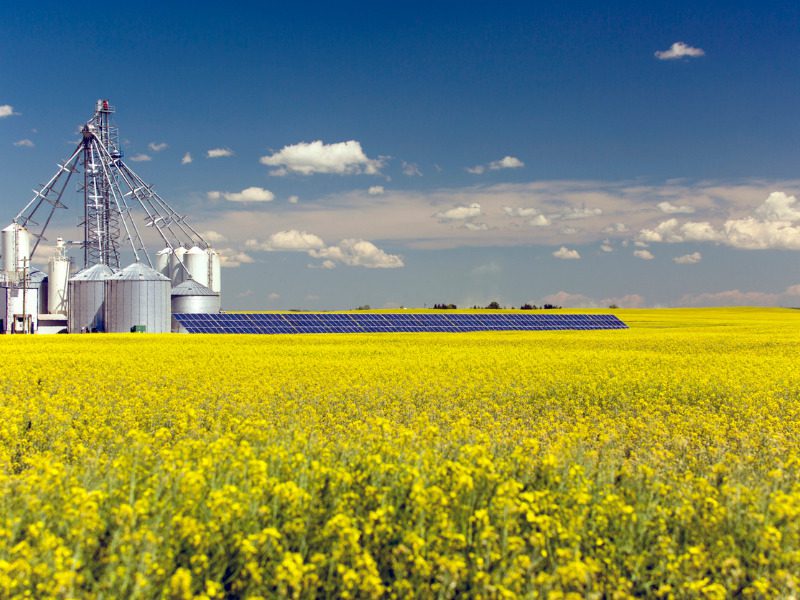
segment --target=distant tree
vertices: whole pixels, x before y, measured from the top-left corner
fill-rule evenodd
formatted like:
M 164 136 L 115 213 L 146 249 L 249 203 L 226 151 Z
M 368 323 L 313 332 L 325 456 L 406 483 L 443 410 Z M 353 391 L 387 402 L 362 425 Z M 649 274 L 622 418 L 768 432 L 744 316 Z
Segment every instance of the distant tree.
M 546 303 L 548 304 L 544 304 L 543 309 L 548 310 L 559 309 L 563 308 L 561 306 L 557 306 L 552 304 Z
M 520 309 L 523 310 L 534 310 L 536 309 L 535 305 L 532 305 L 528 303 L 524 303 L 526 304 L 521 305 Z
M 371 309 L 370 305 L 366 304 L 364 305 L 358 306 L 356 310 L 369 310 Z
M 608 306 L 609 309 L 617 309 L 619 308 L 617 304 L 613 303 Z
M 496 301 L 491 301 L 486 307 L 487 309 L 491 309 L 495 310 L 500 309 L 500 306 L 498 302 Z

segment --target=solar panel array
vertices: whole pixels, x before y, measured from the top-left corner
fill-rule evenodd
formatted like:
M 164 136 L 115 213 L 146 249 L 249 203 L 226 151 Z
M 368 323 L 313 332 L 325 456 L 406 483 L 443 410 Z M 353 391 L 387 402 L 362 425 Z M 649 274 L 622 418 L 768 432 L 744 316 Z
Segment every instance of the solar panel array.
M 378 332 L 455 332 L 523 330 L 572 330 L 627 329 L 627 325 L 614 315 L 594 314 L 568 314 L 454 313 L 448 314 L 426 313 L 294 313 L 272 314 L 250 313 L 177 313 L 172 316 L 190 333 L 286 334 L 291 333 L 355 333 Z

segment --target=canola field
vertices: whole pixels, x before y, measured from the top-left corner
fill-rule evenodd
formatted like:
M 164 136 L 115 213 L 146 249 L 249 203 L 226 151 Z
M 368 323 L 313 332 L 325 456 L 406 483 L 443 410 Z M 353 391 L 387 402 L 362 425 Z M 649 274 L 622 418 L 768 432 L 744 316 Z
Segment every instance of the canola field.
M 615 331 L 260 336 L 168 335 L 90 335 L 0 338 L 0 598 L 456 598 L 658 598 L 798 597 L 800 585 L 800 311 L 775 309 L 615 311 L 632 329 Z

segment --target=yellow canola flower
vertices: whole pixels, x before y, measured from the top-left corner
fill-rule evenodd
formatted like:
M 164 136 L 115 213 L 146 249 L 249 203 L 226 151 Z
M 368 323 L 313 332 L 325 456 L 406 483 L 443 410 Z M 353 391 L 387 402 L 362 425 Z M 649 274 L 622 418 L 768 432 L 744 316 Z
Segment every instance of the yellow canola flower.
M 797 597 L 800 579 L 800 312 L 777 309 L 619 311 L 632 328 L 624 331 L 502 332 L 304 336 L 142 335 L 3 337 L 0 355 L 0 598 L 316 598 L 457 598 Z

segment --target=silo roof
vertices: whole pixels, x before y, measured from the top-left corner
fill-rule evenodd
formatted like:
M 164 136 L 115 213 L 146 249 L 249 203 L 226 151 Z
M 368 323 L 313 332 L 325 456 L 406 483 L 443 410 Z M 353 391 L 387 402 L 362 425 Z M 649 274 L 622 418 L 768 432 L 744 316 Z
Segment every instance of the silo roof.
M 70 278 L 71 281 L 82 281 L 93 280 L 97 281 L 109 279 L 114 274 L 114 270 L 106 264 L 97 264 L 80 271 Z
M 215 292 L 206 286 L 194 280 L 190 279 L 185 281 L 173 288 L 171 295 L 173 296 L 219 296 L 219 293 Z
M 131 280 L 154 281 L 169 281 L 169 279 L 154 269 L 142 263 L 134 263 L 109 277 L 110 280 Z

